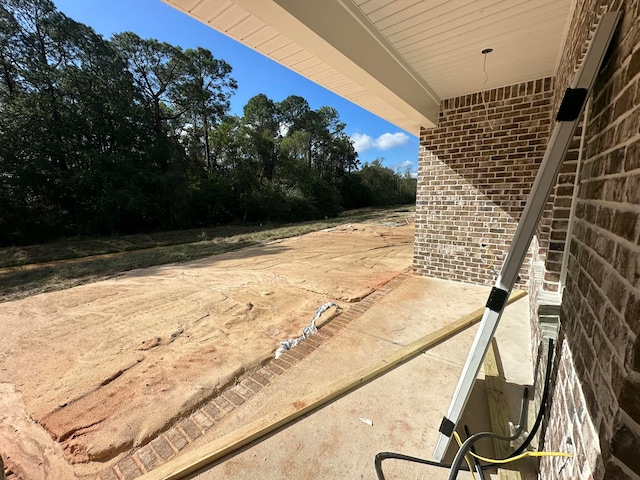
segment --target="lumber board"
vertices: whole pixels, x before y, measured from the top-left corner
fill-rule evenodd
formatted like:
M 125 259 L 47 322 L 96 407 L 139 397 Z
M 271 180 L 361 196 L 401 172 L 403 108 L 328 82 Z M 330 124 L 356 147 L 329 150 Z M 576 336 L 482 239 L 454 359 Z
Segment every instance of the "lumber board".
M 506 382 L 503 366 L 500 357 L 497 342 L 495 338 L 493 338 L 484 360 L 483 365 L 486 389 L 488 400 L 490 422 L 492 432 L 502 436 L 511 436 L 508 426 L 509 419 L 507 402 L 504 394 Z M 498 467 L 498 476 L 499 480 L 521 480 L 521 474 L 516 470 L 512 470 L 513 464 Z M 508 442 L 499 440 L 494 438 L 493 441 L 495 454 L 496 458 L 505 458 L 512 452 Z
M 482 307 L 446 325 L 379 360 L 331 384 L 320 392 L 315 392 L 290 404 L 287 410 L 266 415 L 232 432 L 182 454 L 141 476 L 138 480 L 177 480 L 195 472 L 229 455 L 251 443 L 291 423 L 297 419 L 356 389 L 393 369 L 431 348 L 443 342 L 480 321 L 486 310 Z M 512 292 L 507 303 L 511 303 L 525 296 L 526 292 L 520 290 Z
M 490 420 L 493 433 L 503 436 L 510 436 L 508 425 L 509 420 L 507 403 L 504 392 L 506 383 L 503 369 L 499 354 L 496 339 L 491 340 L 491 345 L 488 350 L 483 363 L 483 368 L 485 376 L 485 382 L 488 399 Z M 497 458 L 503 458 L 510 454 L 508 442 L 503 441 L 493 438 L 495 454 Z

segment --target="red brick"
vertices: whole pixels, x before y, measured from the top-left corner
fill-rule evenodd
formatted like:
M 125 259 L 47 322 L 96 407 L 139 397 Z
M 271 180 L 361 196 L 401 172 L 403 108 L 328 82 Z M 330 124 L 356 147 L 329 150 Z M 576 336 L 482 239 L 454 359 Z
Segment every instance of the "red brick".
M 175 426 L 164 433 L 166 439 L 168 440 L 172 447 L 175 451 L 179 451 L 183 449 L 188 443 L 188 441 L 179 430 Z
M 283 370 L 287 369 L 292 365 L 287 362 L 281 359 L 274 359 L 270 364 L 274 366 L 276 366 L 282 369 Z
M 120 478 L 111 468 L 107 470 L 103 472 L 102 472 L 98 478 L 98 480 L 120 480 Z M 11 477 L 8 477 L 8 480 L 11 480 Z
M 265 377 L 270 379 L 277 375 L 279 375 L 284 371 L 276 365 L 271 361 L 270 360 L 260 371 L 260 373 Z
M 162 434 L 149 443 L 152 448 L 153 448 L 156 453 L 164 462 L 173 456 L 175 452 L 167 440 Z
M 549 134 L 552 89 L 541 90 L 545 81 L 540 80 L 540 93 L 534 93 L 536 81 L 523 84 L 487 91 L 485 97 L 494 98 L 490 107 L 497 115 L 490 112 L 494 128 L 479 127 L 477 123 L 486 121 L 486 114 L 481 95 L 464 96 L 473 113 L 463 112 L 454 106 L 460 102 L 453 98 L 450 110 L 443 110 L 439 128 L 421 131 L 422 146 L 430 145 L 430 153 L 425 147 L 420 150 L 418 207 L 423 204 L 429 207 L 429 217 L 416 215 L 416 236 L 414 260 L 414 271 L 419 274 L 483 284 L 493 283 L 494 277 L 484 269 L 474 268 L 474 259 L 469 259 L 467 252 L 477 246 L 477 239 L 471 240 L 472 244 L 461 244 L 465 239 L 459 235 L 459 228 L 469 228 L 473 222 L 485 215 L 489 215 L 497 234 L 493 243 L 508 245 L 511 241 L 517 219 L 522 211 L 527 194 L 534 180 Z M 460 193 L 465 191 L 469 185 L 480 189 L 480 193 L 486 196 L 488 204 L 483 205 L 474 194 L 466 204 L 460 204 Z M 512 224 L 502 223 L 495 225 L 494 213 L 499 211 L 508 212 L 513 218 Z M 525 194 L 523 198 L 515 200 L 500 192 L 516 190 L 518 195 Z M 485 222 L 479 222 L 478 232 L 485 238 Z M 451 243 L 460 247 L 459 253 L 452 252 Z M 453 169 L 462 176 L 451 175 Z M 442 244 L 446 248 L 438 249 L 437 244 Z M 526 282 L 526 270 L 522 279 Z M 546 83 L 553 85 L 549 78 Z
M 203 431 L 195 425 L 193 421 L 188 418 L 183 418 L 178 424 L 178 426 L 185 435 L 188 440 L 192 441 L 201 436 Z
M 324 339 L 329 339 L 332 335 L 333 337 L 333 333 L 325 330 L 326 329 L 322 329 L 317 332 L 316 337 L 318 337 Z
M 282 353 L 279 358 L 278 360 L 284 362 L 285 362 L 290 365 L 296 364 L 299 359 L 298 357 L 302 358 L 302 356 L 298 354 L 291 354 L 292 350 L 288 350 L 288 351 Z
M 307 345 L 312 347 L 315 348 L 319 347 L 321 344 L 321 339 L 320 339 L 315 335 L 311 337 L 309 337 L 304 341 L 308 344 Z
M 160 459 L 149 445 L 141 448 L 137 451 L 135 455 L 142 464 L 147 472 L 159 465 Z
M 136 478 L 142 475 L 143 473 L 141 469 L 133 459 L 131 456 L 127 456 L 117 464 L 117 468 L 120 472 L 122 476 L 126 480 L 131 480 Z
M 360 314 L 364 313 L 367 309 L 367 307 L 361 301 L 360 303 L 356 305 L 349 308 L 348 312 L 359 314 Z
M 607 480 L 628 480 L 630 479 L 629 475 L 622 470 L 619 466 L 612 461 L 609 461 L 607 464 L 604 478 Z
M 638 475 L 640 475 L 640 455 L 637 454 L 640 452 L 640 437 L 625 426 L 621 426 L 616 432 L 612 440 L 611 450 L 612 454 L 627 466 L 632 471 Z
M 202 409 L 213 421 L 217 421 L 221 416 L 222 418 L 223 412 L 212 402 L 214 401 L 211 401 L 203 405 Z
M 286 351 L 284 356 L 289 357 L 293 359 L 294 360 L 290 361 L 289 358 L 284 359 L 290 363 L 293 363 L 298 360 L 301 360 L 303 357 L 303 355 L 299 353 L 298 349 L 299 345 L 296 345 L 295 347 L 290 350 Z
M 342 327 L 340 328 L 346 327 L 349 323 L 348 321 L 341 316 L 341 317 L 333 319 L 331 322 L 331 324 L 335 324 L 337 326 Z
M 242 405 L 245 401 L 245 399 L 235 392 L 231 390 L 227 390 L 223 393 L 223 397 L 233 405 L 236 406 Z
M 225 397 L 221 395 L 215 399 L 214 400 L 215 405 L 222 411 L 225 413 L 229 413 L 231 411 L 235 408 L 233 404 L 228 401 Z
M 339 327 L 332 322 L 327 324 L 322 327 L 322 332 L 327 333 L 333 334 L 337 333 L 340 329 L 340 327 Z
M 640 372 L 634 372 L 625 379 L 619 400 L 620 408 L 626 412 L 633 421 L 640 425 Z
M 199 409 L 194 412 L 191 416 L 191 420 L 195 423 L 197 427 L 204 431 L 208 430 L 213 424 L 212 419 L 202 410 L 204 409 Z
M 246 400 L 247 400 L 254 396 L 254 392 L 240 383 L 232 387 L 231 391 L 235 392 Z
M 253 374 L 251 378 L 258 383 L 263 386 L 266 386 L 268 383 L 269 382 L 267 378 L 259 373 L 260 372 L 257 372 Z
M 299 353 L 303 356 L 309 355 L 311 353 L 315 350 L 315 347 L 306 342 L 302 342 L 296 346 L 296 350 L 298 354 Z
M 261 384 L 257 382 L 251 377 L 252 378 L 247 378 L 242 381 L 241 383 L 245 388 L 250 390 L 254 393 L 256 393 L 261 390 L 262 386 Z
M 631 330 L 636 336 L 640 337 L 640 296 L 633 293 L 631 293 L 628 298 L 625 308 L 625 320 Z M 640 372 L 640 353 L 636 358 L 635 369 Z
M 631 242 L 635 242 L 638 237 L 637 232 L 638 219 L 639 217 L 637 213 L 628 211 L 617 211 L 614 216 L 612 230 L 613 233 Z

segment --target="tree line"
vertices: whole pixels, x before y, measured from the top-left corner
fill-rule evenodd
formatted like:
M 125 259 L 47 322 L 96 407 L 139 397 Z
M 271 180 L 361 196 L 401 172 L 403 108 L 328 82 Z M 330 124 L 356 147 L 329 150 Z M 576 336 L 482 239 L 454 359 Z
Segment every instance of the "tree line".
M 336 215 L 342 209 L 414 202 L 416 185 L 408 173 L 400 175 L 376 161 L 362 166 L 335 108 L 325 106 L 313 111 L 304 98 L 292 95 L 277 103 L 262 93 L 248 100 L 241 116 L 230 114 L 230 99 L 237 87 L 230 65 L 203 48 L 186 49 L 152 39 L 144 39 L 131 32 L 116 34 L 109 41 L 60 12 L 50 0 L 0 0 L 0 245 L 34 243 L 72 235 L 100 235 L 198 227 L 231 222 L 298 221 Z

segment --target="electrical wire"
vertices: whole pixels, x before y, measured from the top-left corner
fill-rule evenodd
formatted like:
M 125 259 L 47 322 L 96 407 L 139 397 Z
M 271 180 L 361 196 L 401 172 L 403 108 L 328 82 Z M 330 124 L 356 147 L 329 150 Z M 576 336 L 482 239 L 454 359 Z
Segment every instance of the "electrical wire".
M 549 339 L 548 357 L 543 396 L 535 423 L 531 431 L 521 446 L 507 458 L 511 458 L 525 451 L 540 425 L 545 413 L 549 389 L 554 349 L 553 347 L 554 343 L 553 339 Z M 511 437 L 503 437 L 491 432 L 483 432 L 473 435 L 464 442 L 458 451 L 452 463 L 450 474 L 447 480 L 456 480 L 458 472 L 461 466 L 463 457 L 473 444 L 480 439 L 488 437 L 511 441 L 519 437 L 522 431 L 524 423 L 524 411 L 520 423 L 515 435 Z
M 481 97 L 483 104 L 485 108 L 486 118 L 487 123 L 488 123 L 492 131 L 494 131 L 494 128 L 492 124 L 489 119 L 489 115 L 487 103 L 485 102 L 484 95 L 484 90 L 481 90 Z M 487 56 L 490 51 L 484 51 L 483 49 L 483 58 L 484 56 L 483 65 L 483 71 L 485 76 L 485 80 L 483 84 L 483 88 L 485 86 L 488 81 L 488 73 L 486 69 L 486 62 Z
M 476 473 L 477 473 L 481 480 L 486 480 L 486 478 L 484 474 L 483 468 L 479 461 L 476 458 L 472 457 Z M 471 435 L 470 431 L 467 425 L 465 423 L 464 427 L 464 431 L 467 438 L 469 438 Z M 470 447 L 470 452 L 475 453 L 477 453 L 474 446 Z
M 474 470 L 472 465 L 472 461 L 469 456 L 470 455 L 465 455 L 464 458 L 466 462 L 470 472 L 472 479 L 472 480 L 476 480 L 475 473 L 474 475 Z M 454 432 L 455 435 L 458 436 L 458 440 L 459 438 L 457 432 Z
M 524 388 L 523 399 L 520 422 L 514 436 L 510 437 L 504 437 L 491 432 L 482 432 L 471 436 L 464 442 L 452 464 L 447 464 L 419 458 L 392 452 L 381 452 L 376 454 L 374 462 L 377 480 L 385 480 L 382 468 L 382 461 L 386 459 L 394 459 L 450 469 L 449 480 L 455 480 L 459 471 L 468 471 L 466 466 L 461 465 L 461 459 L 458 459 L 460 452 L 464 449 L 470 450 L 475 442 L 483 438 L 491 437 L 507 441 L 512 441 L 519 437 L 523 431 L 528 402 L 528 388 Z M 549 339 L 549 343 L 547 364 L 544 388 L 541 403 L 535 423 L 522 445 L 506 458 L 497 460 L 506 460 L 521 454 L 528 447 L 537 431 L 545 414 L 549 391 L 552 368 L 552 364 L 554 349 L 554 343 L 553 339 Z M 482 469 L 494 468 L 494 465 L 482 465 Z
M 524 441 L 510 456 L 518 455 L 527 449 L 534 437 L 541 424 L 545 414 L 547 405 L 550 386 L 550 382 L 553 364 L 554 344 L 554 340 L 549 338 L 548 346 L 547 363 L 543 393 L 539 410 L 533 426 L 529 434 Z
M 493 459 L 481 456 L 469 450 L 469 455 L 479 460 L 493 464 L 504 464 L 519 460 L 526 457 L 539 457 L 552 456 L 573 458 L 572 453 L 562 452 L 535 452 L 529 451 L 515 456 L 511 456 L 504 459 Z M 461 447 L 463 443 L 458 433 L 454 431 L 453 434 L 459 446 Z M 467 462 L 469 464 L 468 459 Z
M 377 477 L 378 480 L 385 480 L 385 479 L 382 469 L 382 461 L 386 459 L 394 459 L 406 461 L 444 468 L 451 469 L 453 465 L 419 458 L 392 452 L 380 452 L 375 457 L 374 465 Z M 525 386 L 523 393 L 522 406 L 521 410 L 520 423 L 517 431 L 513 439 L 517 438 L 522 432 L 525 418 L 528 410 L 528 399 L 529 389 Z M 508 437 L 501 437 L 492 433 L 485 433 L 480 435 L 490 436 L 489 435 L 506 440 L 512 440 Z M 457 470 L 468 471 L 467 467 L 461 464 L 457 466 Z M 488 466 L 481 466 L 481 468 L 494 468 L 492 464 Z M 475 438 L 477 434 L 469 438 Z
M 519 437 L 522 432 L 522 422 L 515 434 L 509 437 L 501 436 L 491 432 L 483 432 L 475 434 L 468 438 L 460 447 L 452 463 L 448 480 L 456 480 L 459 472 L 461 468 L 462 460 L 466 454 L 474 444 L 476 442 L 484 438 L 494 438 L 506 441 L 512 441 Z
M 374 463 L 377 479 L 378 480 L 385 480 L 385 478 L 382 469 L 382 461 L 388 459 L 393 459 L 421 464 L 443 468 L 450 469 L 452 465 L 438 462 L 392 452 L 379 452 L 375 457 Z M 459 469 L 463 471 L 468 471 L 466 466 L 463 466 Z

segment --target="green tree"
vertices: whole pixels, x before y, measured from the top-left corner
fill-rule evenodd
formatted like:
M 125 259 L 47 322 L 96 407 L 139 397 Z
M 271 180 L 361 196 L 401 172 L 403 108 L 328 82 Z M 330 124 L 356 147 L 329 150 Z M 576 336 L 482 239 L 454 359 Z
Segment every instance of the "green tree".
M 184 50 L 178 47 L 152 39 L 143 39 L 130 31 L 114 36 L 113 42 L 127 61 L 129 70 L 139 93 L 140 103 L 153 119 L 153 145 L 151 160 L 161 171 L 155 172 L 161 196 L 155 200 L 162 206 L 157 212 L 165 217 L 154 222 L 173 227 L 188 225 L 184 220 L 192 217 L 187 199 L 198 197 L 197 190 L 201 188 L 211 189 L 210 177 L 205 172 L 213 166 L 210 137 L 212 129 L 228 110 L 230 97 L 236 87 L 235 81 L 229 77 L 232 68 L 224 61 L 215 59 L 210 51 L 203 48 Z
M 248 153 L 256 158 L 262 166 L 262 175 L 268 181 L 273 181 L 279 154 L 279 145 L 281 137 L 281 129 L 280 114 L 276 103 L 263 94 L 258 94 L 248 101 L 243 110 L 243 133 L 248 140 Z
M 371 205 L 380 206 L 415 202 L 416 182 L 408 172 L 404 176 L 400 176 L 391 169 L 382 165 L 382 159 L 377 159 L 370 163 L 365 163 L 364 167 L 355 174 L 360 178 L 362 186 L 367 190 L 365 194 Z
M 229 110 L 229 100 L 233 92 L 238 87 L 234 79 L 230 78 L 231 66 L 222 60 L 216 60 L 210 51 L 201 47 L 196 49 L 189 49 L 184 52 L 186 73 L 184 79 L 171 90 L 171 97 L 174 104 L 181 107 L 190 132 L 190 146 L 191 154 L 204 159 L 205 166 L 209 169 L 213 168 L 210 141 L 211 129 L 215 127 Z
M 17 225 L 9 235 L 18 235 L 18 229 L 37 238 L 94 229 L 98 220 L 95 215 L 106 186 L 98 170 L 106 163 L 121 163 L 122 156 L 135 157 L 133 147 L 144 149 L 145 140 L 137 128 L 140 116 L 133 102 L 135 91 L 121 58 L 107 43 L 91 29 L 64 16 L 47 0 L 6 0 L 0 7 L 0 47 L 4 73 L 0 85 L 4 95 L 0 96 L 0 172 L 5 189 L 11 192 L 3 201 L 0 223 Z
M 382 166 L 380 160 L 359 169 L 358 157 L 335 108 L 324 106 L 314 111 L 303 97 L 292 95 L 277 103 L 260 93 L 245 105 L 242 117 L 228 115 L 230 98 L 236 88 L 229 65 L 204 48 L 184 49 L 125 31 L 108 42 L 88 27 L 61 14 L 50 0 L 0 0 L 0 243 L 42 241 L 69 234 L 125 233 L 207 225 L 232 220 L 269 221 L 293 221 L 334 215 L 346 207 L 408 202 L 415 198 L 415 180 L 407 173 L 400 175 Z
M 133 32 L 124 32 L 114 36 L 112 42 L 128 62 L 129 69 L 143 101 L 153 111 L 153 122 L 156 132 L 164 132 L 164 121 L 180 116 L 172 107 L 171 94 L 171 89 L 184 79 L 186 72 L 186 60 L 181 48 L 153 39 L 143 39 Z
M 295 95 L 290 95 L 278 104 L 278 109 L 280 113 L 280 120 L 288 134 L 306 130 L 308 126 L 307 124 L 311 110 L 307 100 L 302 97 Z

